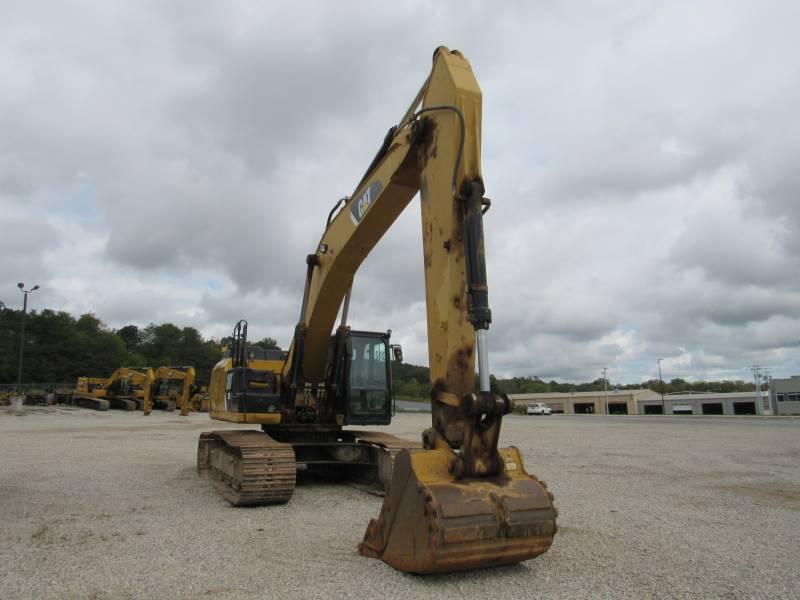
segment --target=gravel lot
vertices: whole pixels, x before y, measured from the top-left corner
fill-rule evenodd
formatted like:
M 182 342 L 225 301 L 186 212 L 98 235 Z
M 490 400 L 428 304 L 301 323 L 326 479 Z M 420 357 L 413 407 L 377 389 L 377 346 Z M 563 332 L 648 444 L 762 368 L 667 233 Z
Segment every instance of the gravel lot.
M 507 417 L 501 443 L 518 445 L 529 470 L 547 481 L 560 509 L 559 531 L 551 551 L 539 558 L 513 567 L 428 577 L 401 574 L 381 562 L 361 557 L 356 550 L 369 518 L 378 515 L 381 499 L 349 487 L 313 480 L 300 483 L 289 505 L 246 509 L 229 507 L 194 470 L 198 432 L 224 427 L 197 413 L 187 418 L 156 412 L 147 419 L 139 413 L 99 413 L 73 408 L 27 409 L 22 417 L 0 408 L 0 598 L 320 598 L 467 597 L 471 598 L 590 597 L 797 597 L 800 592 L 800 419 L 677 417 Z M 429 414 L 400 414 L 389 431 L 414 440 L 429 422 Z

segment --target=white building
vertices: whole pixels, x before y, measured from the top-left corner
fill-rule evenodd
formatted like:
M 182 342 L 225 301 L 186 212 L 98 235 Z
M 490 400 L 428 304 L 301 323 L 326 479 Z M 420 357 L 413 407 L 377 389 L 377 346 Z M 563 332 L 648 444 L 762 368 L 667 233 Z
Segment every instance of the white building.
M 657 399 L 644 399 L 639 402 L 639 414 L 709 415 L 744 415 L 773 414 L 769 407 L 768 392 L 762 392 L 762 400 L 758 403 L 757 392 L 753 392 L 669 394 L 664 396 L 663 409 L 660 395 Z
M 779 415 L 800 415 L 800 376 L 793 376 L 785 379 L 774 378 L 770 380 L 770 400 L 775 413 Z
M 621 390 L 574 392 L 559 393 L 555 392 L 516 394 L 509 395 L 516 405 L 524 407 L 534 403 L 544 403 L 551 407 L 554 413 L 567 414 L 638 414 L 638 402 L 653 397 L 658 397 L 660 403 L 660 396 L 649 389 L 638 389 L 636 390 Z

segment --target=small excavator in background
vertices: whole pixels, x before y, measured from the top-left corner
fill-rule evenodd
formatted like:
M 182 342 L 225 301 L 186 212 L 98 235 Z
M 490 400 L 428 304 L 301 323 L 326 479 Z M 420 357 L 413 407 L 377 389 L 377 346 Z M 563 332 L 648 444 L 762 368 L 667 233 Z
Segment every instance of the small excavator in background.
M 195 390 L 194 386 L 195 380 L 195 369 L 191 366 L 162 366 L 155 369 L 150 397 L 144 403 L 143 411 L 145 416 L 149 415 L 154 408 L 172 412 L 178 405 L 181 416 L 188 416 L 190 409 L 190 400 Z
M 109 410 L 110 404 L 106 398 L 107 388 L 107 378 L 79 377 L 70 398 L 70 404 L 82 407 L 102 411 Z
M 142 408 L 148 400 L 153 376 L 152 370 L 148 368 L 128 367 L 120 367 L 114 371 L 110 377 L 106 378 L 80 377 L 71 397 L 71 403 L 75 405 L 96 410 L 106 410 L 110 408 L 130 411 Z
M 106 389 L 106 397 L 110 403 L 110 407 L 126 410 L 141 410 L 148 399 L 153 378 L 153 373 L 151 368 L 120 367 L 110 376 Z
M 206 385 L 199 385 L 195 383 L 189 402 L 189 407 L 190 411 L 199 412 L 209 412 L 210 396 L 209 387 Z
M 127 380 L 132 399 L 135 401 L 137 410 L 143 410 L 144 406 L 149 397 L 151 392 L 151 388 L 154 378 L 153 370 L 148 367 L 128 367 L 129 376 Z
M 510 398 L 490 391 L 487 333 L 490 323 L 482 215 L 489 209 L 480 168 L 482 95 L 469 63 L 460 52 L 441 47 L 435 51 L 431 73 L 401 121 L 389 130 L 378 152 L 351 196 L 341 199 L 329 214 L 322 238 L 306 261 L 306 278 L 299 318 L 287 357 L 252 356 L 246 342 L 246 325 L 239 322 L 230 354 L 213 368 L 211 383 L 211 419 L 260 426 L 260 430 L 225 429 L 200 434 L 197 469 L 234 505 L 256 505 L 290 500 L 298 467 L 329 473 L 371 473 L 374 479 L 390 481 L 379 517 L 370 521 L 359 549 L 363 555 L 382 559 L 396 569 L 416 573 L 438 573 L 517 563 L 547 552 L 557 530 L 553 497 L 544 483 L 526 472 L 520 452 L 514 447 L 498 448 L 502 417 L 513 409 Z M 421 195 L 422 227 L 432 414 L 432 426 L 422 433 L 422 443 L 405 441 L 385 433 L 344 429 L 348 425 L 387 425 L 392 417 L 389 332 L 353 331 L 347 324 L 353 280 L 359 266 L 418 191 Z M 475 390 L 475 360 L 480 385 Z M 334 332 L 335 321 L 341 310 L 341 322 Z

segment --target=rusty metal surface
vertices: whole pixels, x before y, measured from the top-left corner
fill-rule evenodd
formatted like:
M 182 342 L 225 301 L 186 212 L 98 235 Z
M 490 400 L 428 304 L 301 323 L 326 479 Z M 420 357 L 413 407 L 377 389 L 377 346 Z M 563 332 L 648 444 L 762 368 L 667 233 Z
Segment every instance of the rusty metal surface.
M 251 430 L 246 431 L 225 430 L 201 433 L 198 446 L 197 465 L 199 474 L 213 483 L 225 499 L 235 506 L 249 506 L 288 502 L 294 491 L 296 476 L 296 467 L 293 448 L 289 445 L 278 442 L 263 432 Z
M 467 318 L 468 305 L 463 220 L 461 206 L 454 193 L 463 181 L 481 180 L 481 90 L 468 62 L 460 54 L 441 47 L 435 52 L 432 70 L 422 103 L 422 108 L 449 107 L 459 110 L 466 127 L 461 131 L 457 114 L 452 110 L 432 110 L 423 117 L 424 131 L 417 154 L 420 183 L 429 367 L 432 389 L 432 424 L 448 441 L 451 446 L 459 447 L 464 434 L 463 415 L 457 403 L 475 389 L 475 330 Z
M 552 497 L 544 484 L 525 472 L 520 453 L 513 447 L 499 450 L 505 465 L 504 473 L 491 477 L 457 479 L 450 473 L 454 455 L 448 448 L 404 451 L 397 456 L 391 485 L 378 518 L 371 520 L 359 549 L 362 555 L 381 559 L 398 570 L 421 574 L 440 573 L 513 564 L 536 557 L 549 549 L 557 530 L 556 519 L 557 514 Z

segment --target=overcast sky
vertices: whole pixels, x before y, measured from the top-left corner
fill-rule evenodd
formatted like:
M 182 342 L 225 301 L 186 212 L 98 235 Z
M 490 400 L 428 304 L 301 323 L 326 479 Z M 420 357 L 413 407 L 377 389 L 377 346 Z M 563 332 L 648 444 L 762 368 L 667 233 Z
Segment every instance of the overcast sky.
M 491 306 L 490 357 L 494 373 L 571 380 L 595 380 L 605 365 L 613 382 L 635 382 L 658 376 L 657 357 L 663 357 L 664 378 L 751 378 L 748 365 L 773 366 L 775 375 L 800 374 L 800 40 L 798 2 L 301 2 L 0 2 L 0 300 L 13 309 L 22 305 L 16 282 L 40 285 L 29 306 L 95 314 L 111 327 L 169 321 L 216 337 L 228 334 L 239 317 L 249 320 L 251 337 L 271 336 L 287 346 L 300 310 L 306 255 L 314 249 L 334 201 L 351 193 L 389 127 L 400 118 L 428 74 L 432 52 L 439 44 L 459 49 L 470 60 L 483 92 L 483 174 L 493 205 L 485 220 Z M 427 364 L 420 210 L 415 199 L 356 276 L 350 316 L 353 327 L 392 331 L 409 362 Z

